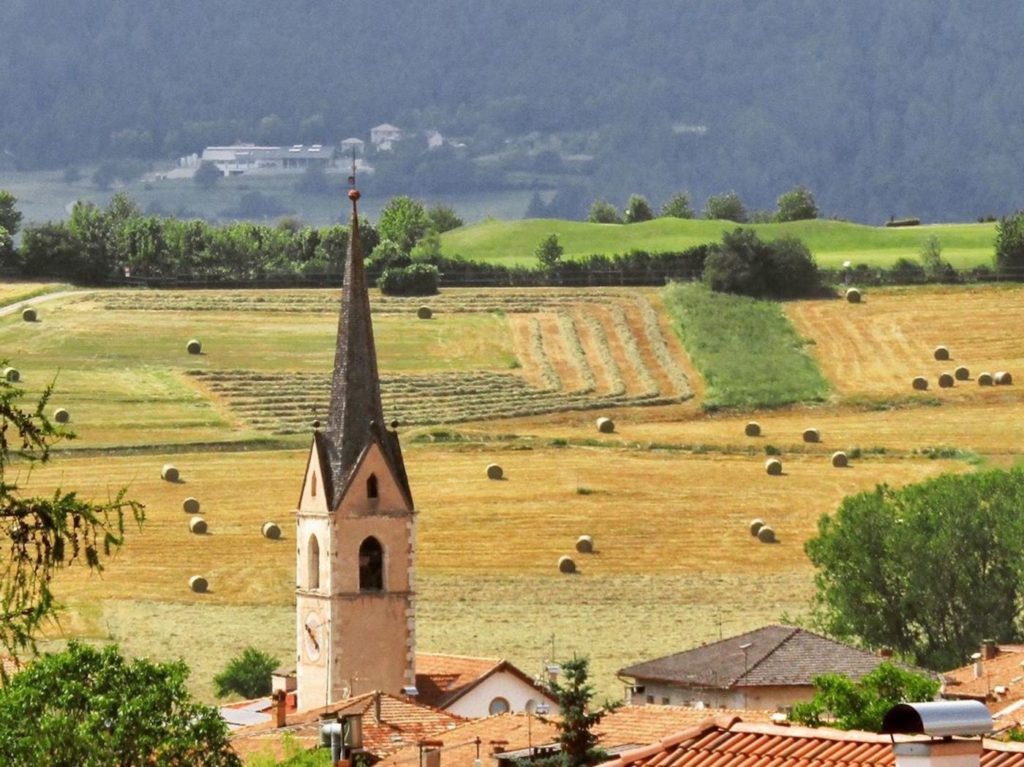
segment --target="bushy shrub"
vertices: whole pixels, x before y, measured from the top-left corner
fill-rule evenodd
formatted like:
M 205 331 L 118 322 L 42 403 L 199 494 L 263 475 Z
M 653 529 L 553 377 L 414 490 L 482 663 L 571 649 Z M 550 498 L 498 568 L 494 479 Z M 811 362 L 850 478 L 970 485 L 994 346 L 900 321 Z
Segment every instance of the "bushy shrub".
M 378 280 L 377 285 L 381 292 L 387 295 L 402 295 L 406 296 L 421 295 L 433 295 L 438 293 L 439 271 L 437 267 L 431 264 L 413 264 L 409 266 L 385 269 Z
M 924 268 L 921 264 L 906 257 L 900 257 L 893 265 L 889 271 L 891 281 L 896 284 L 917 284 L 927 282 L 927 276 Z
M 745 206 L 737 193 L 731 191 L 726 193 L 709 196 L 706 202 L 703 215 L 704 219 L 727 220 L 739 223 L 745 223 L 749 220 Z
M 629 199 L 625 213 L 625 223 L 633 223 L 652 220 L 654 216 L 647 199 L 643 196 L 634 194 Z
M 813 219 L 818 218 L 819 212 L 813 195 L 809 189 L 799 184 L 791 190 L 781 195 L 777 201 L 777 211 L 774 216 L 775 221 L 784 222 Z
M 609 202 L 605 200 L 596 200 L 591 204 L 588 214 L 587 221 L 591 223 L 621 224 L 622 220 L 614 206 Z
M 996 226 L 995 266 L 997 271 L 1019 279 L 1024 279 L 1024 211 L 1020 211 L 1012 215 L 1001 219 Z
M 683 191 L 675 194 L 668 200 L 663 205 L 660 213 L 661 217 L 671 217 L 683 219 L 691 219 L 695 216 L 691 206 L 690 197 L 688 192 Z
M 705 262 L 702 279 L 711 290 L 762 298 L 785 299 L 818 295 L 822 288 L 817 267 L 809 251 L 803 243 L 794 238 L 785 238 L 769 242 L 761 241 L 753 230 L 738 228 L 732 232 L 725 233 L 720 244 L 711 247 Z

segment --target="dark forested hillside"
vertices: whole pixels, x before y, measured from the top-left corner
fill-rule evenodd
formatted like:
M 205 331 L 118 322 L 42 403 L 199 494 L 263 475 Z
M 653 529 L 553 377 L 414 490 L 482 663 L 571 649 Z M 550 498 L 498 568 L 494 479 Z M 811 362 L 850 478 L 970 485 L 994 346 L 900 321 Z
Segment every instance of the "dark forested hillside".
M 814 190 L 823 213 L 869 221 L 911 215 L 933 220 L 1000 214 L 1024 206 L 1024 10 L 1017 0 L 978 2 L 924 0 L 833 2 L 817 0 L 651 0 L 626 5 L 615 0 L 393 0 L 387 4 L 356 0 L 172 0 L 155 3 L 126 0 L 4 0 L 0 32 L 0 167 L 63 167 L 112 157 L 154 160 L 200 151 L 204 145 L 242 140 L 270 143 L 335 142 L 386 121 L 408 128 L 435 128 L 460 139 L 473 158 L 499 157 L 509 143 L 533 135 L 535 166 L 519 182 L 567 191 L 563 199 L 605 196 L 620 205 L 635 191 L 657 203 L 676 190 L 689 189 L 698 206 L 708 194 L 735 189 L 752 208 L 772 208 L 777 195 L 800 182 Z M 565 157 L 593 156 L 565 173 Z

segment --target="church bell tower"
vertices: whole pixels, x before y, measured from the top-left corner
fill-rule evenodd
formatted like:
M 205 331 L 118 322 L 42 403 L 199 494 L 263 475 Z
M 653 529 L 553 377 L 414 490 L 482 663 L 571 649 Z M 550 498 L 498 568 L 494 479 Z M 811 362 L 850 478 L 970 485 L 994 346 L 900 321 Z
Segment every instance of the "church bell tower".
M 397 435 L 384 422 L 366 276 L 360 243 L 357 204 L 359 195 L 354 185 L 348 194 L 352 209 L 328 417 L 324 429 L 314 432 L 296 515 L 296 619 L 298 708 L 308 709 L 373 690 L 397 694 L 414 683 L 414 506 Z

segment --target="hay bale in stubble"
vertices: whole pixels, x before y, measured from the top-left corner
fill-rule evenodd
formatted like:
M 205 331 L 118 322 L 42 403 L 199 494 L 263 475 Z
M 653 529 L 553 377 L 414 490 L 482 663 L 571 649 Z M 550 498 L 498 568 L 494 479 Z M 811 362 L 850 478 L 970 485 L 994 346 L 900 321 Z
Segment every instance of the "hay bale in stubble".
M 68 410 L 64 408 L 57 408 L 54 412 L 53 416 L 53 420 L 58 423 L 64 424 L 69 422 L 70 418 L 70 414 Z
M 947 372 L 941 373 L 938 378 L 938 384 L 940 388 L 951 388 L 955 385 L 955 380 L 953 375 Z
M 757 535 L 760 542 L 765 543 L 776 543 L 775 531 L 770 527 L 766 525 L 760 528 Z
M 765 521 L 759 518 L 754 518 L 749 524 L 749 531 L 752 536 L 757 537 L 758 534 L 761 528 L 765 526 Z
M 7 381 L 13 383 L 17 383 L 20 379 L 20 373 L 15 367 L 5 367 L 2 371 L 3 378 Z
M 859 289 L 855 288 L 848 288 L 845 294 L 846 300 L 850 303 L 860 303 L 862 299 L 862 295 Z
M 955 369 L 953 374 L 956 380 L 964 381 L 969 380 L 970 376 L 969 368 L 965 366 L 959 366 L 955 368 Z
M 615 429 L 614 423 L 610 418 L 604 417 L 600 417 L 596 419 L 596 424 L 597 428 L 600 433 L 613 433 Z
M 208 587 L 208 582 L 206 578 L 198 575 L 195 575 L 189 578 L 189 586 L 192 591 L 196 593 L 203 593 L 207 591 Z
M 189 514 L 194 515 L 200 513 L 200 503 L 198 499 L 194 497 L 186 497 L 182 504 L 183 511 Z
M 1012 385 L 1012 375 L 1007 371 L 999 371 L 994 374 L 993 380 L 996 385 Z
M 422 320 L 427 320 L 432 319 L 432 311 L 430 307 L 424 306 L 420 306 L 417 311 L 417 317 Z
M 803 441 L 809 443 L 816 443 L 820 442 L 820 431 L 816 428 L 808 428 L 803 431 Z
M 782 474 L 783 466 L 781 461 L 776 458 L 770 458 L 765 463 L 765 467 L 766 473 L 772 476 L 778 476 Z
M 35 309 L 30 307 L 25 307 L 22 311 L 22 317 L 23 321 L 28 322 L 37 322 L 37 313 Z
M 834 468 L 844 468 L 848 467 L 848 455 L 843 451 L 835 451 L 831 458 L 831 463 Z
M 178 470 L 173 464 L 165 464 L 161 470 L 161 478 L 170 482 L 176 482 L 181 478 Z
M 935 360 L 942 361 L 948 361 L 950 358 L 950 352 L 946 346 L 940 345 L 935 348 L 933 354 Z
M 917 376 L 912 379 L 912 388 L 915 390 L 922 391 L 927 390 L 929 386 L 927 378 L 921 376 Z
M 208 524 L 202 517 L 194 516 L 190 519 L 189 528 L 193 534 L 201 535 L 206 534 L 208 530 Z
M 261 532 L 264 537 L 271 540 L 278 540 L 281 536 L 281 529 L 275 522 L 265 522 L 261 528 Z
M 994 379 L 991 373 L 985 372 L 981 372 L 977 378 L 977 382 L 979 386 L 992 386 L 994 383 Z
M 486 473 L 489 480 L 501 480 L 503 477 L 503 470 L 501 466 L 495 463 L 487 464 Z
M 558 560 L 558 568 L 560 573 L 567 574 L 574 574 L 576 571 L 576 565 L 574 560 L 569 555 L 562 555 Z
M 761 428 L 758 422 L 751 421 L 746 424 L 744 428 L 744 432 L 746 436 L 751 437 L 756 437 L 761 436 Z
M 188 353 L 193 355 L 197 355 L 201 354 L 202 350 L 202 345 L 200 340 L 196 339 L 190 339 L 187 343 L 186 348 Z
M 577 552 L 582 553 L 593 553 L 594 549 L 593 538 L 589 535 L 580 535 L 577 540 L 575 546 Z

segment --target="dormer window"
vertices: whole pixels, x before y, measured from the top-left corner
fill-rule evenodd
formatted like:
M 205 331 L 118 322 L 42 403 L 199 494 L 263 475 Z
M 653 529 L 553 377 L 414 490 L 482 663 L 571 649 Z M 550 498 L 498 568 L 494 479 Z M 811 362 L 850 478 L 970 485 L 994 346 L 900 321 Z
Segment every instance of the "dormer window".
M 361 592 L 368 592 L 383 591 L 384 587 L 383 557 L 383 550 L 379 541 L 372 536 L 365 539 L 359 548 L 359 587 Z
M 375 500 L 379 498 L 378 484 L 378 480 L 375 474 L 371 474 L 367 480 L 366 485 L 367 499 Z

